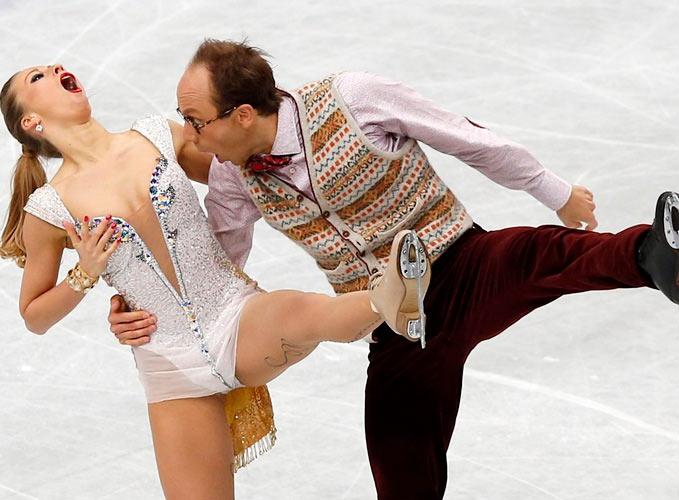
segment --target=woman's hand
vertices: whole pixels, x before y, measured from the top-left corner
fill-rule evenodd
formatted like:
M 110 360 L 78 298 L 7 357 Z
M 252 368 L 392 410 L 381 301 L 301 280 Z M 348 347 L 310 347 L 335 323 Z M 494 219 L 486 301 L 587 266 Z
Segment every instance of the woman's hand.
M 81 235 L 78 235 L 73 224 L 64 221 L 63 224 L 74 248 L 78 253 L 80 266 L 83 271 L 92 278 L 97 278 L 105 271 L 108 260 L 121 243 L 121 237 L 116 238 L 113 243 L 108 244 L 111 237 L 119 231 L 116 223 L 111 220 L 111 216 L 107 216 L 92 232 L 89 227 L 89 217 L 85 216 L 82 226 Z

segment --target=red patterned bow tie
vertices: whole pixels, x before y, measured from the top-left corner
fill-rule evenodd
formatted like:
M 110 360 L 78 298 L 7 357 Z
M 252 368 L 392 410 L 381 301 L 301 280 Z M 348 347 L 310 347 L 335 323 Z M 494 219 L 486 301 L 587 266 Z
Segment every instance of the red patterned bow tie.
M 246 166 L 257 172 L 266 172 L 276 170 L 289 165 L 291 161 L 291 155 L 282 155 L 256 154 L 247 159 Z

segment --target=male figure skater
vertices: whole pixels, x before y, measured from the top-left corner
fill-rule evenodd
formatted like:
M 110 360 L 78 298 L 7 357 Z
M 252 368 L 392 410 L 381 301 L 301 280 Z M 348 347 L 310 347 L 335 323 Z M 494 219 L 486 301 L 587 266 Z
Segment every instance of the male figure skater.
M 395 335 L 384 325 L 373 332 L 365 400 L 365 431 L 371 467 L 380 499 L 442 499 L 447 479 L 446 454 L 458 414 L 465 360 L 477 343 L 495 336 L 533 310 L 566 294 L 592 290 L 648 286 L 660 288 L 675 304 L 679 299 L 677 284 L 679 233 L 679 196 L 667 192 L 658 199 L 654 226 L 638 225 L 616 234 L 597 234 L 592 192 L 581 186 L 572 186 L 545 168 L 525 149 L 460 116 L 445 111 L 402 84 L 366 74 L 348 73 L 330 76 L 285 93 L 276 88 L 271 69 L 260 51 L 243 43 L 208 40 L 200 46 L 177 86 L 178 109 L 184 120 L 184 134 L 197 151 L 213 153 L 212 169 L 196 150 L 182 153 L 195 158 L 192 177 L 209 181 L 206 209 L 216 235 L 235 263 L 243 266 L 251 247 L 254 222 L 261 217 L 312 255 L 337 293 L 365 289 L 384 266 L 392 237 L 402 228 L 416 229 L 433 262 L 433 276 L 426 300 L 426 349 L 416 330 L 410 339 Z M 517 227 L 488 232 L 476 225 L 457 197 L 436 175 L 418 141 L 460 159 L 503 186 L 526 191 L 554 211 L 566 226 Z M 144 343 L 153 332 L 152 320 L 136 321 L 138 313 L 125 312 L 121 298 L 113 298 L 110 319 L 112 330 L 122 343 Z

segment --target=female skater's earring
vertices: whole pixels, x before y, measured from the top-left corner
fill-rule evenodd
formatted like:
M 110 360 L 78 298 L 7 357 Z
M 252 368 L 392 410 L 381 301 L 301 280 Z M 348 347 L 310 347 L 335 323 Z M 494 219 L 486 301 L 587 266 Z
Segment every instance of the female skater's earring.
M 35 129 L 37 131 L 35 132 L 42 133 L 44 129 L 45 128 L 41 125 L 43 124 L 38 124 Z

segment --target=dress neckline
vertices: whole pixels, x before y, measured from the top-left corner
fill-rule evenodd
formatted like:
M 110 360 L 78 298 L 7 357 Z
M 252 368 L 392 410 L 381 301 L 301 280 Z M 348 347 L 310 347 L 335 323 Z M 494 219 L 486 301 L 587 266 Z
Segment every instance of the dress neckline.
M 167 170 L 170 163 L 161 152 L 156 160 L 156 164 L 147 184 L 147 191 L 158 223 L 169 255 L 176 281 L 179 286 L 179 290 L 174 286 L 160 267 L 148 246 L 130 221 L 122 217 L 112 215 L 112 219 L 121 225 L 123 242 L 136 241 L 141 245 L 145 255 L 153 264 L 154 268 L 163 282 L 174 294 L 177 299 L 184 301 L 185 292 L 183 284 L 179 278 L 178 265 L 174 256 L 159 211 L 163 208 L 156 205 L 165 201 L 158 202 L 157 192 L 160 179 Z M 82 223 L 73 216 L 56 189 L 49 183 L 45 183 L 49 188 L 70 218 L 72 223 L 77 226 Z M 90 216 L 90 223 L 99 223 L 106 218 L 102 215 Z M 138 212 L 143 207 L 139 207 L 134 213 Z

